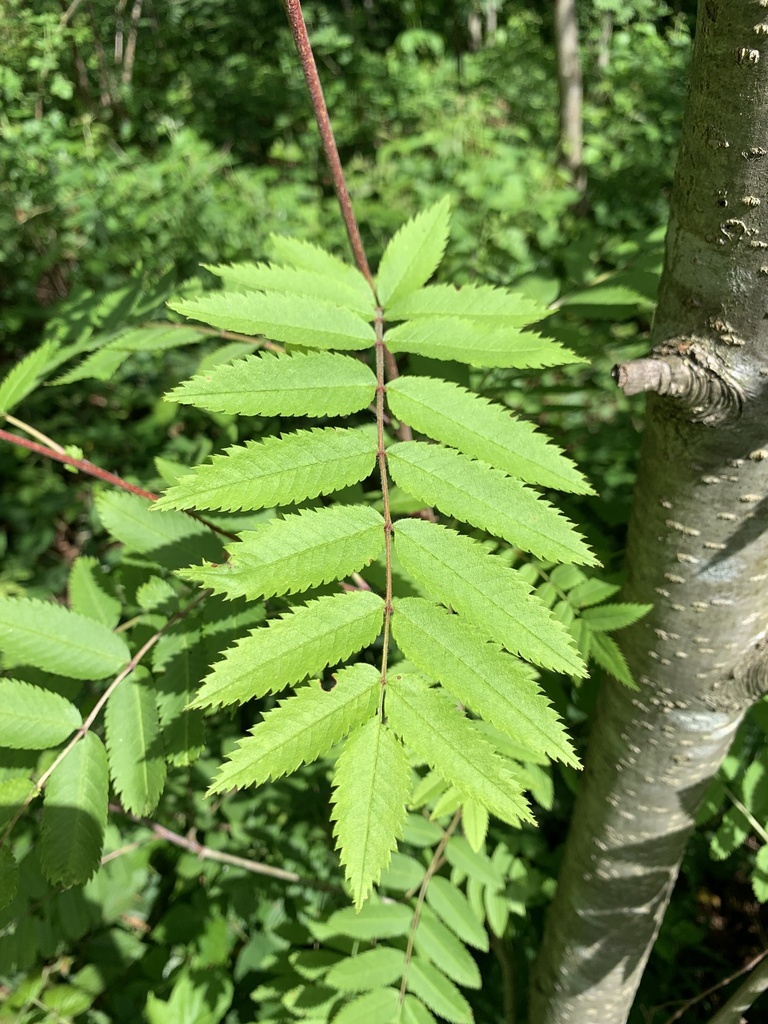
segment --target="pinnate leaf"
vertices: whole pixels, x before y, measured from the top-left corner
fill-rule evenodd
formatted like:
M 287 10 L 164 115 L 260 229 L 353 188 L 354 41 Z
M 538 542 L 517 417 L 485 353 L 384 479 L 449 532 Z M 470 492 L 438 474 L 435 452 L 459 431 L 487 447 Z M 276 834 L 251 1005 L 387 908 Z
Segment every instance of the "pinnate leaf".
M 222 792 L 229 789 L 261 784 L 293 772 L 302 764 L 309 764 L 321 757 L 354 728 L 361 725 L 374 715 L 378 706 L 380 690 L 380 675 L 372 665 L 357 664 L 337 672 L 335 685 L 328 692 L 315 682 L 297 689 L 296 693 L 268 712 L 262 721 L 251 730 L 251 736 L 239 741 L 237 749 L 229 755 L 211 787 L 211 792 Z
M 157 705 L 149 677 L 145 671 L 136 670 L 123 680 L 110 696 L 105 713 L 106 737 L 110 772 L 114 785 L 124 807 L 133 814 L 144 815 L 151 813 L 157 805 L 164 787 L 166 771 L 160 743 L 160 732 Z
M 407 979 L 407 987 L 433 1011 L 452 1024 L 473 1024 L 474 1018 L 471 1008 L 458 989 L 445 975 L 432 964 L 418 956 L 413 958 L 410 964 Z
M 402 744 L 378 718 L 373 718 L 355 731 L 349 738 L 337 762 L 333 780 L 334 828 L 341 859 L 356 908 L 360 907 L 390 861 L 391 853 L 402 836 L 406 818 L 406 807 L 412 788 L 412 773 Z
M 371 320 L 375 313 L 374 294 L 360 274 L 353 278 L 343 272 L 339 273 L 337 264 L 330 264 L 332 271 L 327 273 L 329 265 L 326 260 L 321 271 L 273 264 L 246 262 L 219 266 L 204 265 L 209 271 L 222 279 L 227 290 L 266 291 L 297 294 L 320 299 L 349 309 Z M 344 271 L 351 270 L 346 264 L 340 264 Z
M 443 256 L 448 239 L 450 214 L 450 200 L 447 196 L 428 209 L 418 214 L 399 229 L 386 247 L 379 266 L 377 277 L 377 293 L 380 303 L 385 307 L 419 288 L 427 282 L 437 268 Z
M 60 605 L 29 598 L 0 598 L 0 646 L 8 661 L 33 666 L 55 674 L 81 679 L 97 680 L 118 672 L 130 659 L 130 653 L 123 638 L 92 619 L 76 613 Z
M 622 683 L 632 689 L 637 688 L 626 660 L 620 648 L 612 638 L 602 633 L 591 633 L 589 649 L 590 657 L 601 667 Z
M 10 678 L 0 678 L 0 746 L 15 749 L 41 750 L 56 746 L 68 738 L 82 723 L 80 712 L 72 703 L 53 691 Z
M 583 540 L 559 511 L 535 492 L 500 471 L 443 446 L 416 441 L 406 441 L 392 445 L 387 452 L 388 467 L 396 484 L 428 506 L 435 506 L 450 516 L 483 529 L 545 560 L 594 564 L 596 560 Z
M 397 600 L 392 621 L 393 635 L 404 655 L 429 678 L 439 682 L 460 702 L 518 743 L 575 767 L 579 764 L 561 721 L 536 683 L 535 675 L 529 666 L 505 652 L 468 621 L 422 598 L 405 598 Z
M 392 413 L 415 430 L 486 462 L 510 475 L 537 485 L 577 493 L 592 493 L 592 489 L 579 471 L 546 436 L 537 432 L 531 423 L 515 419 L 505 408 L 450 382 L 434 378 L 403 375 L 387 385 L 387 400 Z
M 585 361 L 556 342 L 534 333 L 464 318 L 426 317 L 403 323 L 385 332 L 385 342 L 392 353 L 407 352 L 439 359 L 456 361 L 478 367 L 499 367 L 538 368 Z
M 384 544 L 383 517 L 370 506 L 331 506 L 305 511 L 273 520 L 241 534 L 239 542 L 228 546 L 230 558 L 226 564 L 194 567 L 181 574 L 231 598 L 242 596 L 250 598 L 302 591 L 325 582 L 345 577 L 367 565 L 378 556 Z
M 59 385 L 68 384 L 86 379 L 109 380 L 129 357 L 139 351 L 161 351 L 201 342 L 206 336 L 194 328 L 169 323 L 161 326 L 133 328 L 126 330 L 102 346 L 68 371 L 56 379 L 55 383 Z
M 649 604 L 617 603 L 588 608 L 582 612 L 582 618 L 588 624 L 590 631 L 609 632 L 627 627 L 651 611 L 653 606 Z
M 45 789 L 40 852 L 43 871 L 51 884 L 67 886 L 85 884 L 99 867 L 107 815 L 108 785 L 108 765 L 106 751 L 100 739 L 89 731 L 67 754 L 53 772 Z
M 331 968 L 323 982 L 342 992 L 363 992 L 381 988 L 400 980 L 405 962 L 405 951 L 384 946 L 380 946 L 343 959 Z
M 465 897 L 458 887 L 442 876 L 436 876 L 431 879 L 426 896 L 427 902 L 444 923 L 465 943 L 486 952 L 490 946 L 487 933 Z
M 395 546 L 402 565 L 431 595 L 459 612 L 491 639 L 536 665 L 579 676 L 586 675 L 585 666 L 573 646 L 570 634 L 533 595 L 530 587 L 515 570 L 506 567 L 477 542 L 444 527 L 414 519 L 397 521 L 395 528 Z
M 296 502 L 326 494 L 361 481 L 373 471 L 376 457 L 375 438 L 355 429 L 328 427 L 297 431 L 281 438 L 272 437 L 260 442 L 248 441 L 244 446 L 230 447 L 225 455 L 214 456 L 210 464 L 200 466 L 169 489 L 154 505 L 160 509 L 194 507 L 202 509 L 253 510 Z
M 384 601 L 371 591 L 354 591 L 321 597 L 295 609 L 264 627 L 253 630 L 225 653 L 224 659 L 213 666 L 192 706 L 198 708 L 238 703 L 279 690 L 322 672 L 325 667 L 339 662 L 372 643 L 379 634 L 383 622 Z
M 330 352 L 317 352 L 277 355 L 266 352 L 259 355 L 248 355 L 232 363 L 221 364 L 177 387 L 166 396 L 166 400 L 192 405 L 215 412 L 251 416 L 326 416 L 347 415 L 365 408 L 375 398 L 376 378 L 368 366 L 352 357 Z
M 275 341 L 322 349 L 359 350 L 372 347 L 375 342 L 375 334 L 372 326 L 352 311 L 319 299 L 302 295 L 273 292 L 212 292 L 193 299 L 171 302 L 168 306 L 183 315 L 223 329 L 253 335 L 263 335 Z
M 521 787 L 507 761 L 497 754 L 493 746 L 469 719 L 464 716 L 437 690 L 430 688 L 428 682 L 421 677 L 397 673 L 390 676 L 387 689 L 386 710 L 392 728 L 410 748 L 420 755 L 444 778 L 465 795 L 475 798 L 502 820 L 514 825 L 533 820 Z
M 415 934 L 414 947 L 421 956 L 430 961 L 457 983 L 463 986 L 478 989 L 482 986 L 480 973 L 476 962 L 456 936 L 446 927 L 428 907 L 422 907 L 419 924 Z
M 54 363 L 54 357 L 59 347 L 58 343 L 49 340 L 39 346 L 14 365 L 0 383 L 0 417 L 9 413 L 26 397 L 35 389 L 44 377 L 46 372 Z
M 547 310 L 536 301 L 521 294 L 488 285 L 466 285 L 459 288 L 446 284 L 430 285 L 408 294 L 388 305 L 386 312 L 387 320 L 406 320 L 423 316 L 465 317 L 508 327 L 522 327 L 536 322 L 547 316 Z

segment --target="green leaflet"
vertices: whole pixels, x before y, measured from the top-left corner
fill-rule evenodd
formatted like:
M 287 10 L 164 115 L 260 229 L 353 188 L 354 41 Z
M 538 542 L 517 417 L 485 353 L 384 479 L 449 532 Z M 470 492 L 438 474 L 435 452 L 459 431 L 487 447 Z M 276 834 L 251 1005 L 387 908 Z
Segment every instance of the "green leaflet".
M 616 641 L 602 633 L 591 633 L 590 637 L 589 650 L 590 657 L 601 667 L 622 683 L 632 689 L 637 689 L 626 660 Z
M 369 992 L 361 996 L 344 1006 L 339 1013 L 334 1016 L 333 1024 L 382 1024 L 390 1024 L 397 1019 L 399 1000 L 399 991 L 390 987 Z
M 651 611 L 653 606 L 649 604 L 617 603 L 595 607 L 591 607 L 584 610 L 582 616 L 591 631 L 602 632 L 609 632 L 627 627 Z
M 474 959 L 459 940 L 437 917 L 428 907 L 422 907 L 418 927 L 415 934 L 414 945 L 416 952 L 436 966 L 454 981 L 463 986 L 476 989 L 481 988 L 481 979 L 478 967 Z
M 375 312 L 374 294 L 361 275 L 349 280 L 346 274 L 338 275 L 320 271 L 262 263 L 245 262 L 230 265 L 205 266 L 207 270 L 221 278 L 227 290 L 234 290 L 283 292 L 318 298 L 349 309 L 367 319 L 373 319 Z
M 101 741 L 93 732 L 89 732 L 68 753 L 52 774 L 45 789 L 40 852 L 41 864 L 45 875 L 52 884 L 67 886 L 84 884 L 99 867 L 107 815 L 108 783 L 107 754 Z
M 56 379 L 56 385 L 68 384 L 85 379 L 109 380 L 117 370 L 133 353 L 141 351 L 161 351 L 201 342 L 206 336 L 194 328 L 167 323 L 161 326 L 152 327 L 130 328 L 89 355 L 84 360 Z
M 14 900 L 18 886 L 18 869 L 13 854 L 8 846 L 2 846 L 0 850 L 0 912 Z
M 403 566 L 422 585 L 443 604 L 453 607 L 491 639 L 500 643 L 513 654 L 518 654 L 534 664 L 582 677 L 587 670 L 573 646 L 569 633 L 532 594 L 530 587 L 515 570 L 507 568 L 477 542 L 444 527 L 414 519 L 397 521 L 394 533 L 396 551 Z
M 405 963 L 405 955 L 404 951 L 385 946 L 381 946 L 345 958 L 332 967 L 324 979 L 324 983 L 340 991 L 347 992 L 364 992 L 384 987 L 400 980 Z
M 33 666 L 55 674 L 80 679 L 98 680 L 119 672 L 129 660 L 130 652 L 123 638 L 92 619 L 71 611 L 60 605 L 29 598 L 0 598 L 0 646 L 8 662 Z
M 385 308 L 424 285 L 436 270 L 443 257 L 449 234 L 450 200 L 446 195 L 442 200 L 417 215 L 400 228 L 386 246 L 379 267 L 376 282 L 378 300 Z
M 295 771 L 300 765 L 311 763 L 323 755 L 354 728 L 361 725 L 377 712 L 380 694 L 380 675 L 373 666 L 360 663 L 341 670 L 336 674 L 334 687 L 327 692 L 316 682 L 300 687 L 295 693 L 265 715 L 264 719 L 251 730 L 251 736 L 239 741 L 237 749 L 228 755 L 228 760 L 221 768 L 209 792 L 222 792 L 251 785 L 257 786 Z
M 38 386 L 49 368 L 55 364 L 54 357 L 59 347 L 58 341 L 46 341 L 14 365 L 0 383 L 0 418 L 9 413 Z
M 522 821 L 533 821 L 532 816 L 519 784 L 508 762 L 496 753 L 495 749 L 471 721 L 465 717 L 437 690 L 431 688 L 426 680 L 418 676 L 395 673 L 390 675 L 386 693 L 386 712 L 392 728 L 410 748 L 422 757 L 441 775 L 465 795 L 475 798 L 502 820 L 516 826 Z
M 249 441 L 243 446 L 229 448 L 226 454 L 214 456 L 210 464 L 200 466 L 168 490 L 154 505 L 159 509 L 193 507 L 202 509 L 253 510 L 296 502 L 332 492 L 365 479 L 373 470 L 376 458 L 376 438 L 352 428 L 327 427 L 296 431 L 281 438 L 272 437 L 260 442 Z
M 240 534 L 240 541 L 227 547 L 231 557 L 226 564 L 191 568 L 180 574 L 231 598 L 245 596 L 249 598 L 299 592 L 320 584 L 343 578 L 371 563 L 380 553 L 384 544 L 384 520 L 378 512 L 369 506 L 330 506 L 285 516 Z
M 96 496 L 96 508 L 100 519 L 109 532 L 131 550 L 150 556 L 161 565 L 174 570 L 198 560 L 202 557 L 218 561 L 222 556 L 222 544 L 211 529 L 185 513 L 172 511 L 157 512 L 155 503 L 136 495 L 121 491 L 109 491 Z
M 354 907 L 346 907 L 333 913 L 318 931 L 321 939 L 335 935 L 343 935 L 357 940 L 369 941 L 400 937 L 407 934 L 412 924 L 413 912 L 410 907 L 400 903 L 383 903 L 372 898 L 359 911 Z
M 407 756 L 400 742 L 378 718 L 373 718 L 359 728 L 349 738 L 337 762 L 333 778 L 334 830 L 341 859 L 356 908 L 360 909 L 374 884 L 378 882 L 403 832 L 406 819 L 406 806 L 411 794 L 413 779 Z
M 323 349 L 361 350 L 372 347 L 375 342 L 375 334 L 371 325 L 351 311 L 328 302 L 298 294 L 251 292 L 242 293 L 211 292 L 194 299 L 169 303 L 170 308 L 186 316 L 220 328 L 252 335 L 262 335 L 275 341 Z
M 224 363 L 180 385 L 165 396 L 167 401 L 189 404 L 215 412 L 252 416 L 325 416 L 348 415 L 364 408 L 375 399 L 376 379 L 371 369 L 357 359 L 337 353 L 317 352 L 277 355 L 265 352 L 259 355 L 248 355 L 232 363 Z
M 458 887 L 442 876 L 435 876 L 431 879 L 426 895 L 427 903 L 441 919 L 458 937 L 464 943 L 485 951 L 490 947 L 487 933 L 465 897 Z
M 99 562 L 96 558 L 89 556 L 78 556 L 71 566 L 68 582 L 68 596 L 71 609 L 77 613 L 93 619 L 111 630 L 119 623 L 121 609 L 120 602 L 106 593 L 99 584 L 95 575 L 100 572 Z
M 511 328 L 501 328 L 496 325 L 466 318 L 425 317 L 403 323 L 387 331 L 384 340 L 392 353 L 408 352 L 444 360 L 452 360 L 478 367 L 499 367 L 538 368 L 585 361 L 556 342 L 534 333 Z
M 344 284 L 355 291 L 361 303 L 370 303 L 372 298 L 372 289 L 359 270 L 343 261 L 326 250 L 311 243 L 287 236 L 271 234 L 270 239 L 271 250 L 277 263 L 287 264 L 293 267 L 314 272 Z
M 354 591 L 322 597 L 294 609 L 279 619 L 272 619 L 267 626 L 253 630 L 225 653 L 224 658 L 213 666 L 192 706 L 198 708 L 243 702 L 300 682 L 308 676 L 315 676 L 327 666 L 340 662 L 373 642 L 381 630 L 384 608 L 383 599 L 369 591 Z
M 162 637 L 154 649 L 152 666 L 160 724 L 162 728 L 162 741 L 167 760 L 176 765 L 188 765 L 194 762 L 204 746 L 203 712 L 187 707 L 195 696 L 200 680 L 208 669 L 209 662 L 198 631 L 191 630 L 182 632 L 171 632 Z
M 439 969 L 417 955 L 410 963 L 407 978 L 407 987 L 433 1011 L 452 1024 L 473 1024 L 474 1018 L 471 1008 L 458 989 Z
M 437 1024 L 436 1019 L 431 1012 L 421 1001 L 411 994 L 407 994 L 404 1001 L 401 1019 L 401 1024 Z
M 488 285 L 465 285 L 460 288 L 445 284 L 425 286 L 406 295 L 386 307 L 386 320 L 405 320 L 427 316 L 455 317 L 460 316 L 507 327 L 520 328 L 542 320 L 549 312 L 537 302 L 519 293 Z
M 487 640 L 480 630 L 462 618 L 418 597 L 396 600 L 392 622 L 393 636 L 405 656 L 425 675 L 441 683 L 456 699 L 514 740 L 531 749 L 575 767 L 579 764 L 561 721 L 536 683 L 534 674 L 529 667 Z
M 392 413 L 415 430 L 486 462 L 510 475 L 537 485 L 582 494 L 594 493 L 584 477 L 546 436 L 537 432 L 532 424 L 515 418 L 503 407 L 448 381 L 432 378 L 403 375 L 387 385 L 387 400 Z
M 146 671 L 136 670 L 122 681 L 109 698 L 105 713 L 106 737 L 110 773 L 114 786 L 125 808 L 134 814 L 147 815 L 155 809 L 164 788 L 166 772 L 161 741 L 157 707 L 152 681 Z
M 24 682 L 8 678 L 0 678 L 0 746 L 15 749 L 41 750 L 56 746 L 68 738 L 82 723 L 80 712 L 72 703 L 56 693 Z
M 566 518 L 538 494 L 500 471 L 443 446 L 416 441 L 405 441 L 390 446 L 387 451 L 387 462 L 395 484 L 429 506 L 435 506 L 450 516 L 483 529 L 545 560 L 594 564 L 597 560 Z

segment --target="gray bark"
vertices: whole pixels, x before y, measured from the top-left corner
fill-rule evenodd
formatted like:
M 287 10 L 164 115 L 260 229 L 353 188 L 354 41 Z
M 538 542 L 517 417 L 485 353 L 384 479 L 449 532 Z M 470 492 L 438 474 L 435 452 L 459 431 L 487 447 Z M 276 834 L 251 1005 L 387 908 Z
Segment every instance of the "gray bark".
M 532 985 L 530 1024 L 624 1024 L 666 908 L 703 791 L 722 761 L 746 709 L 768 686 L 764 637 L 768 619 L 768 221 L 768 0 L 700 0 L 688 101 L 672 199 L 664 269 L 650 358 L 616 368 L 617 381 L 628 392 L 649 391 L 648 413 L 629 535 L 627 600 L 655 603 L 653 613 L 624 633 L 621 643 L 639 688 L 636 693 L 609 681 L 601 689 L 588 759 L 562 869 Z
M 586 181 L 583 165 L 583 88 L 580 55 L 579 32 L 575 0 L 555 0 L 554 19 L 559 99 L 559 116 L 560 146 L 563 162 L 571 172 L 575 186 L 583 191 Z

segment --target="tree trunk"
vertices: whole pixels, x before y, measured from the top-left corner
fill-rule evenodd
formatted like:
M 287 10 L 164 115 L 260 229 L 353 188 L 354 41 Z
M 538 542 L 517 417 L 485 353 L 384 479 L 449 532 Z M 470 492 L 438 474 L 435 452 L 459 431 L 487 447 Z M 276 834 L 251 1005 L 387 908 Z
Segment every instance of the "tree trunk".
M 582 116 L 583 94 L 578 22 L 576 13 L 575 0 L 555 0 L 554 20 L 559 98 L 559 115 L 560 147 L 563 162 L 572 174 L 574 185 L 581 191 L 585 189 L 586 179 L 583 164 L 583 135 Z
M 627 600 L 655 603 L 653 612 L 623 635 L 623 647 L 639 689 L 637 693 L 607 681 L 601 689 L 589 753 L 555 901 L 549 916 L 532 987 L 530 1024 L 624 1024 L 668 902 L 701 796 L 722 761 L 747 707 L 768 689 L 768 661 L 763 646 L 768 614 L 768 395 L 768 177 L 768 0 L 700 0 L 688 100 L 672 199 L 664 268 L 650 358 L 616 368 L 617 383 L 628 393 L 651 391 L 629 534 Z

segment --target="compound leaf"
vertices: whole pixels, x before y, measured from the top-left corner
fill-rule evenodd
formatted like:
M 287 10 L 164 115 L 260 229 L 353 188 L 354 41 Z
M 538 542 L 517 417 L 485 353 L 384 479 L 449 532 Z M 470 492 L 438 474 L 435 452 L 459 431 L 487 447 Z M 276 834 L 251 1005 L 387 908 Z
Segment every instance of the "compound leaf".
M 343 959 L 333 966 L 324 979 L 324 983 L 342 992 L 363 992 L 381 988 L 400 980 L 406 959 L 404 951 L 384 946 L 380 946 Z
M 109 781 L 107 755 L 101 740 L 92 732 L 88 732 L 67 754 L 51 775 L 45 790 L 41 837 L 41 865 L 48 880 L 55 885 L 71 886 L 85 884 L 99 867 L 106 823 Z
M 407 977 L 407 987 L 433 1011 L 452 1024 L 473 1024 L 474 1018 L 471 1008 L 458 989 L 447 977 L 432 964 L 419 956 L 412 958 Z
M 428 209 L 418 214 L 401 227 L 385 248 L 377 273 L 377 293 L 380 303 L 385 307 L 424 285 L 434 272 L 442 259 L 448 239 L 450 212 L 450 198 L 446 196 Z
M 183 315 L 223 329 L 253 335 L 263 335 L 275 341 L 323 349 L 359 350 L 372 347 L 375 342 L 375 334 L 372 326 L 352 311 L 319 299 L 297 294 L 273 292 L 211 292 L 193 299 L 171 302 L 168 306 Z
M 321 672 L 325 667 L 339 662 L 372 643 L 378 636 L 382 626 L 384 601 L 371 591 L 352 591 L 318 598 L 251 632 L 225 653 L 224 659 L 213 666 L 192 706 L 199 708 L 237 703 L 280 690 Z
M 276 519 L 240 534 L 240 541 L 227 547 L 231 557 L 226 564 L 193 567 L 180 574 L 231 598 L 242 596 L 250 598 L 302 591 L 325 582 L 342 578 L 372 562 L 379 554 L 384 544 L 383 517 L 370 506 L 330 506 Z
M 627 627 L 648 613 L 654 607 L 649 604 L 621 603 L 612 604 L 586 608 L 581 615 L 591 631 L 602 632 L 609 632 Z
M 42 750 L 56 746 L 68 738 L 82 723 L 80 712 L 75 706 L 59 694 L 28 683 L 8 678 L 0 678 L 0 747 L 16 749 Z
M 352 357 L 330 352 L 314 352 L 290 355 L 265 352 L 259 355 L 248 355 L 232 363 L 220 364 L 180 385 L 165 396 L 166 400 L 195 406 L 215 412 L 240 415 L 287 416 L 326 416 L 347 415 L 365 408 L 375 397 L 376 379 L 369 367 Z
M 376 438 L 352 428 L 328 427 L 297 431 L 281 438 L 271 437 L 261 442 L 249 441 L 245 445 L 230 448 L 225 455 L 214 456 L 210 464 L 200 466 L 169 489 L 155 504 L 159 509 L 194 507 L 203 509 L 252 510 L 291 503 L 329 493 L 365 479 L 373 470 L 376 457 Z
M 436 524 L 412 519 L 398 521 L 395 526 L 395 546 L 402 565 L 425 589 L 442 603 L 457 610 L 491 639 L 536 665 L 583 677 L 587 671 L 567 630 L 532 593 L 530 587 L 515 570 L 506 567 L 477 542 Z
M 458 887 L 442 876 L 435 876 L 431 879 L 426 895 L 427 903 L 447 926 L 455 933 L 462 942 L 484 951 L 488 951 L 489 945 L 488 935 L 466 898 Z
M 529 666 L 505 652 L 468 621 L 422 598 L 403 598 L 396 602 L 392 620 L 393 636 L 405 656 L 426 676 L 439 682 L 459 701 L 517 742 L 535 751 L 575 767 L 579 764 L 561 721 L 536 683 L 534 673 Z
M 373 298 L 372 289 L 360 271 L 326 250 L 309 242 L 286 236 L 270 234 L 270 247 L 276 262 L 316 273 L 342 283 L 357 293 L 360 303 L 370 303 Z
M 452 360 L 478 367 L 500 367 L 537 368 L 583 362 L 582 358 L 567 350 L 558 343 L 532 332 L 500 327 L 494 324 L 466 318 L 425 317 L 403 323 L 386 331 L 385 342 L 392 353 L 408 352 L 437 359 Z
M 109 698 L 105 713 L 106 738 L 110 772 L 115 787 L 125 808 L 134 814 L 143 815 L 151 813 L 157 805 L 164 787 L 166 771 L 160 743 L 160 730 L 157 705 L 148 674 L 137 670 L 122 681 Z
M 325 690 L 316 682 L 297 689 L 296 693 L 268 712 L 262 722 L 251 729 L 251 736 L 239 741 L 237 749 L 228 755 L 228 760 L 220 769 L 209 791 L 217 792 L 254 785 L 294 772 L 300 765 L 311 763 L 323 755 L 353 729 L 371 718 L 378 706 L 380 690 L 380 675 L 372 665 L 357 664 L 337 672 L 333 689 Z
M 386 707 L 388 719 L 393 729 L 411 749 L 420 755 L 444 778 L 464 794 L 477 800 L 502 820 L 514 825 L 533 820 L 520 785 L 507 761 L 501 757 L 472 721 L 465 717 L 437 690 L 431 688 L 426 680 L 417 676 L 396 673 L 391 675 L 387 688 Z
M 0 598 L 0 645 L 8 661 L 33 666 L 52 673 L 77 679 L 97 680 L 118 672 L 129 661 L 130 653 L 124 639 L 93 619 L 76 613 L 60 605 L 29 598 Z
M 590 657 L 602 668 L 611 674 L 620 682 L 632 689 L 637 688 L 626 660 L 616 641 L 612 638 L 602 633 L 591 633 L 589 649 Z
M 48 340 L 39 346 L 14 365 L 0 383 L 0 417 L 9 413 L 38 386 L 49 368 L 55 364 L 54 357 L 59 347 L 58 342 Z
M 359 909 L 389 863 L 391 855 L 403 833 L 406 820 L 406 807 L 412 788 L 412 774 L 403 746 L 385 724 L 374 718 L 359 727 L 349 738 L 337 762 L 333 780 L 334 832 L 355 905 Z
M 456 936 L 445 926 L 429 908 L 423 907 L 414 939 L 414 947 L 419 954 L 437 966 L 454 981 L 463 986 L 476 989 L 481 988 L 481 976 L 476 962 Z
M 537 432 L 531 423 L 515 419 L 505 408 L 450 382 L 434 378 L 403 375 L 387 384 L 387 400 L 393 414 L 416 430 L 525 481 L 541 486 L 582 494 L 593 493 L 592 489 L 579 471 L 546 436 Z
M 387 452 L 388 465 L 395 484 L 429 506 L 435 506 L 448 515 L 482 529 L 545 560 L 594 564 L 597 560 L 566 518 L 538 494 L 500 471 L 443 446 L 416 441 L 406 441 L 392 445 Z

